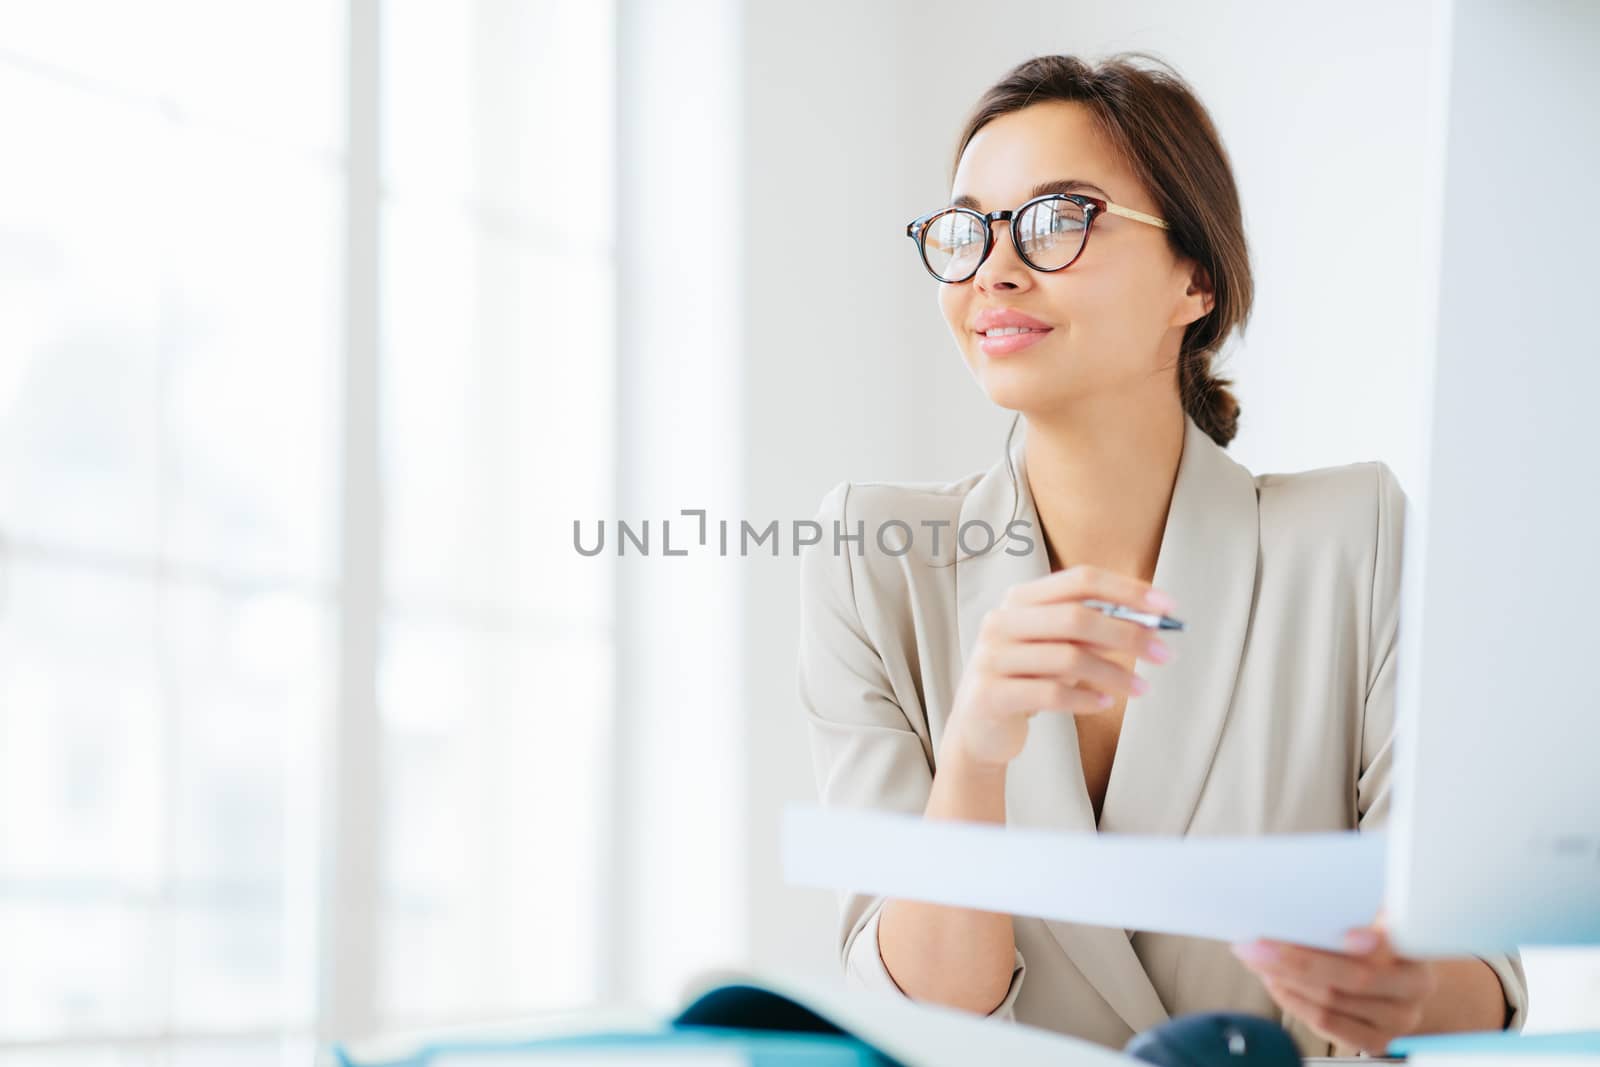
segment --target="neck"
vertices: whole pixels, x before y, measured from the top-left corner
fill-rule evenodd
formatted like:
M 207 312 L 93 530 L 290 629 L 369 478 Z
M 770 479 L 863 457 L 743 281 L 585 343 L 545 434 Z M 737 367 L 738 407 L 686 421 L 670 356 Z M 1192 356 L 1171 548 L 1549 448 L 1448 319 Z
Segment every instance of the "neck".
M 1178 397 L 1172 393 L 1170 403 L 1102 406 L 1027 419 L 1024 446 L 1025 471 L 1054 570 L 1084 562 L 1148 581 L 1153 577 L 1183 447 L 1185 419 Z

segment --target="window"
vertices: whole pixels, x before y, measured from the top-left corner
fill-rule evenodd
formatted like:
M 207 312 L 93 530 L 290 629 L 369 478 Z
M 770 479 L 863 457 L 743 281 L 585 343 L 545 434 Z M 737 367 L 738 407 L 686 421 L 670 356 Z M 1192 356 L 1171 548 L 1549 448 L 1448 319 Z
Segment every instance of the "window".
M 303 1063 L 312 1043 L 353 1025 L 401 1026 L 590 1002 L 603 994 L 597 966 L 613 643 L 609 570 L 572 564 L 571 518 L 609 514 L 613 481 L 613 11 L 607 4 L 298 2 L 244 7 L 176 0 L 133 6 L 77 1 L 0 10 L 0 404 L 0 945 L 0 1063 Z M 344 718 L 364 713 L 339 684 L 352 676 L 372 694 L 373 751 L 337 746 Z M 333 846 L 352 811 L 369 815 L 375 867 L 337 863 Z M 379 114 L 348 108 L 367 81 Z M 352 577 L 360 560 L 377 561 L 375 583 Z M 370 922 L 370 938 L 337 936 L 350 922 Z
M 605 842 L 591 818 L 602 809 L 611 665 L 610 591 L 604 568 L 574 567 L 570 519 L 610 512 L 612 484 L 612 312 L 613 27 L 605 5 L 503 2 L 473 8 L 416 0 L 383 8 L 382 413 L 387 516 L 379 681 L 385 751 L 386 843 L 382 885 L 380 1018 L 399 1020 L 584 1001 L 597 995 L 598 884 Z

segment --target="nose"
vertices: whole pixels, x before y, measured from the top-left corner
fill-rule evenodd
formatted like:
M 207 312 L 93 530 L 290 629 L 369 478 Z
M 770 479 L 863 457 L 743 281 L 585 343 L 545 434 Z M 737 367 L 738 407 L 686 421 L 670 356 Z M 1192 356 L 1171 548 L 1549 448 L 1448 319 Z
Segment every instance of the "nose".
M 1017 254 L 1011 233 L 1011 220 L 993 220 L 991 225 L 994 236 L 993 247 L 973 277 L 975 288 L 985 292 L 994 289 L 1009 291 L 1028 288 L 1032 285 L 1032 272 Z

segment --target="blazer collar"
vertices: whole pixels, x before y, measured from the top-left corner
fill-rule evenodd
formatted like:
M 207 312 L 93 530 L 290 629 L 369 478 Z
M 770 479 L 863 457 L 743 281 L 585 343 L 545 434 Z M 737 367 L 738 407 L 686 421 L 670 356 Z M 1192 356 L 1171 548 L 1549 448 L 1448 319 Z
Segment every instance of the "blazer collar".
M 1187 629 L 1162 633 L 1176 656 L 1163 666 L 1140 661 L 1135 670 L 1152 684 L 1145 696 L 1129 698 L 1098 828 L 1086 787 L 1074 720 L 1058 712 L 1032 717 L 1028 741 L 1007 774 L 1007 824 L 1070 831 L 1182 835 L 1186 833 L 1213 758 L 1230 703 L 1253 604 L 1258 542 L 1258 505 L 1253 474 L 1225 453 L 1186 413 L 1183 447 L 1152 584 L 1174 596 Z M 958 531 L 974 520 L 987 522 L 1001 540 L 990 553 L 962 561 L 955 568 L 960 652 L 968 663 L 982 617 L 1012 585 L 1048 574 L 1048 552 L 1026 474 L 1023 444 L 1011 447 L 1021 499 L 1014 502 L 1010 477 L 1003 460 L 980 477 L 962 501 Z M 1124 930 L 1045 920 L 1049 930 L 1082 973 L 1137 1034 L 1167 1019 L 1167 1014 Z M 1004 533 L 1015 503 L 1034 545 L 1026 555 L 1007 554 Z M 983 539 L 969 534 L 968 540 L 975 548 Z

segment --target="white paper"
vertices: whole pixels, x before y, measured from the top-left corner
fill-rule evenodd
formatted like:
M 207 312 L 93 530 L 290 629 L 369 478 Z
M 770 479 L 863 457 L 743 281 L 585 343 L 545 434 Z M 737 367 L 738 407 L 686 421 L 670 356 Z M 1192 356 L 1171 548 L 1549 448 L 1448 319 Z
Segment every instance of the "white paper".
M 1239 941 L 1261 937 L 1338 950 L 1347 929 L 1372 923 L 1382 903 L 1385 853 L 1382 833 L 1357 831 L 1220 837 L 1059 832 L 944 820 L 872 810 L 793 805 L 785 812 L 782 849 L 786 882 L 790 884 L 909 899 L 1109 927 Z

